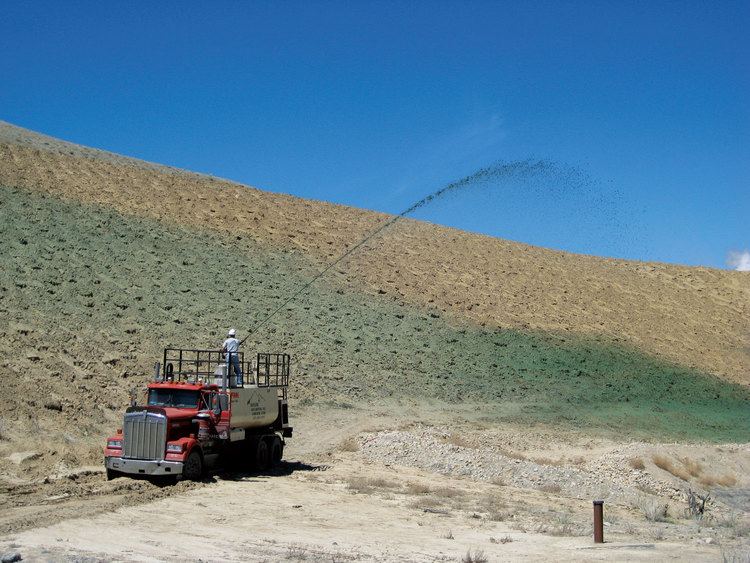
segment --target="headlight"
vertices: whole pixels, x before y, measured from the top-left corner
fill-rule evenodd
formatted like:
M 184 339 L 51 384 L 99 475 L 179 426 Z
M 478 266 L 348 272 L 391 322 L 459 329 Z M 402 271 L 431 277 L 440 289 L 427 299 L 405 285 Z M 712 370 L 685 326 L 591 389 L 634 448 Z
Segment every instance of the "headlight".
M 183 450 L 183 446 L 182 442 L 177 444 L 167 444 L 167 450 L 168 452 L 172 452 L 181 453 Z
M 108 440 L 107 445 L 108 448 L 113 449 L 122 449 L 122 440 Z

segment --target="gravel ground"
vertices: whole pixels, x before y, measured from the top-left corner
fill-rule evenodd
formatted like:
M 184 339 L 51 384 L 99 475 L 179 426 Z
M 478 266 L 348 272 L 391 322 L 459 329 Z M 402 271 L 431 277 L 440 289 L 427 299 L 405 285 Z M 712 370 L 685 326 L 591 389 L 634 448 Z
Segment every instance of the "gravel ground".
M 688 486 L 701 491 L 699 486 L 682 481 L 663 471 L 649 467 L 642 470 L 632 468 L 629 463 L 632 458 L 648 458 L 650 450 L 671 451 L 682 446 L 675 444 L 662 445 L 638 443 L 615 445 L 607 451 L 597 452 L 593 459 L 556 460 L 515 453 L 488 440 L 482 445 L 477 444 L 481 439 L 476 436 L 456 438 L 455 430 L 443 427 L 431 427 L 418 425 L 408 430 L 385 431 L 363 435 L 360 444 L 360 451 L 365 458 L 383 463 L 414 467 L 445 475 L 462 476 L 483 481 L 498 481 L 511 486 L 544 490 L 577 499 L 602 499 L 609 502 L 637 506 L 655 496 L 672 501 L 675 505 L 684 506 Z M 742 451 L 747 453 L 747 446 L 722 446 L 727 453 Z M 730 496 L 723 490 L 722 500 Z M 715 508 L 722 509 L 721 504 L 714 503 Z

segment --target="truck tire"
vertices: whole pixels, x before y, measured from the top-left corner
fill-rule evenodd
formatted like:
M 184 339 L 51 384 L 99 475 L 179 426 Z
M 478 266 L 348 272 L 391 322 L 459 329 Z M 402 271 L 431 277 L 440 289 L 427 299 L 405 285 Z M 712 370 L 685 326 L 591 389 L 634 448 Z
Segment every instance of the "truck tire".
M 113 470 L 109 468 L 106 468 L 106 478 L 109 482 L 110 481 L 120 476 L 119 472 Z
M 203 461 L 200 453 L 194 450 L 189 455 L 183 467 L 183 477 L 188 480 L 197 481 L 203 477 Z
M 283 455 L 283 445 L 280 438 L 277 436 L 272 439 L 271 444 L 271 462 L 272 466 L 276 466 L 281 462 Z
M 267 440 L 259 439 L 257 445 L 255 455 L 255 465 L 256 469 L 260 470 L 264 470 L 268 468 L 270 459 L 270 454 Z

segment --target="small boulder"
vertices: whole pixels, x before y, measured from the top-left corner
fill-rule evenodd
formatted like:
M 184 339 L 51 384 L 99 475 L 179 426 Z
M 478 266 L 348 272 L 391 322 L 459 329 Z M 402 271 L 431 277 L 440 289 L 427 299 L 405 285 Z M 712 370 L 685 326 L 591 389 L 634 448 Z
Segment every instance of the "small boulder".
M 22 555 L 17 551 L 11 551 L 3 554 L 0 558 L 0 563 L 14 563 L 22 560 Z

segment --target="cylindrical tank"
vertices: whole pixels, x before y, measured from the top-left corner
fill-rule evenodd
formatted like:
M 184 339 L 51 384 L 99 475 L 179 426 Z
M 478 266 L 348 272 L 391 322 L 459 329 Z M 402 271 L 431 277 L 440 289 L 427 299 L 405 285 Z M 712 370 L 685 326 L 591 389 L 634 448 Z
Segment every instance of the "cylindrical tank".
M 252 428 L 268 426 L 274 422 L 278 415 L 278 400 L 277 387 L 246 387 L 229 389 L 231 400 L 231 417 L 230 424 L 232 428 Z

